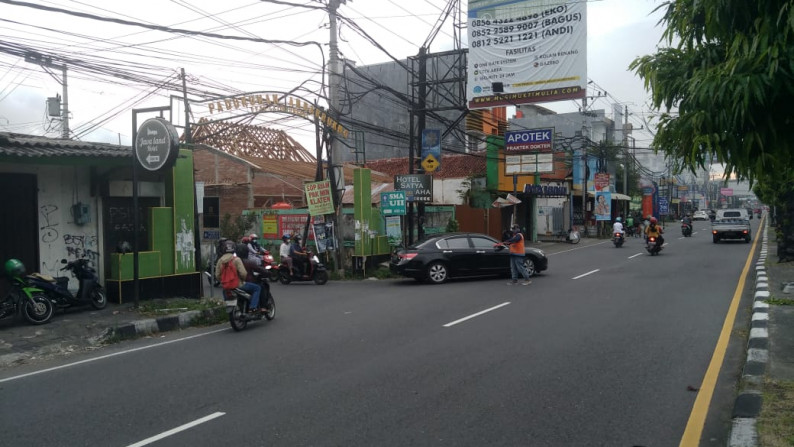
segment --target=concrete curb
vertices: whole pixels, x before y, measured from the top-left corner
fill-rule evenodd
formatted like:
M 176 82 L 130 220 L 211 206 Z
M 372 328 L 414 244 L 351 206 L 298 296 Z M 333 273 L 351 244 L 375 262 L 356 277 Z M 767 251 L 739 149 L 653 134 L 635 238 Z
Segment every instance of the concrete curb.
M 760 255 L 755 267 L 755 289 L 752 316 L 747 351 L 747 356 L 742 376 L 745 385 L 736 398 L 732 414 L 732 425 L 728 445 L 730 447 L 755 447 L 759 446 L 756 423 L 762 407 L 762 390 L 764 377 L 769 358 L 768 348 L 769 344 L 768 333 L 769 305 L 763 301 L 768 299 L 770 295 L 765 264 L 768 252 L 768 244 L 767 223 L 762 228 L 762 239 Z
M 171 315 L 150 319 L 143 319 L 130 322 L 111 328 L 107 328 L 104 334 L 104 339 L 115 338 L 122 339 L 128 339 L 181 329 L 193 326 L 196 320 L 204 318 L 208 320 L 218 318 L 225 316 L 226 312 L 225 308 L 221 306 L 213 309 L 209 309 L 202 311 L 193 310 L 180 313 L 176 315 Z

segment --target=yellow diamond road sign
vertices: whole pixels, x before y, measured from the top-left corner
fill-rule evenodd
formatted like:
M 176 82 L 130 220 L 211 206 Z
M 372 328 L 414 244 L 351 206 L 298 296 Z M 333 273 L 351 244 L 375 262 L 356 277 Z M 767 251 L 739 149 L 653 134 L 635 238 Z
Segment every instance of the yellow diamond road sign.
M 441 165 L 432 154 L 428 154 L 422 162 L 421 165 L 426 172 L 433 172 Z

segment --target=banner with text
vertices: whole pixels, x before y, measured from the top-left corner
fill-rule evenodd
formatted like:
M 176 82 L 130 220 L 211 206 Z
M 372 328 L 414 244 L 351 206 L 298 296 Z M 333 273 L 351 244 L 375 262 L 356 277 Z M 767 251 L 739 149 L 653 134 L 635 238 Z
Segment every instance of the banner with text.
M 586 95 L 587 73 L 587 24 L 586 19 L 587 1 L 556 0 L 468 0 L 468 37 L 469 41 L 467 95 L 469 110 L 519 104 L 556 101 L 567 99 L 581 98 Z
M 330 214 L 334 212 L 331 190 L 330 180 L 324 180 L 318 182 L 306 183 L 304 187 L 308 205 L 309 213 L 313 216 L 317 215 Z

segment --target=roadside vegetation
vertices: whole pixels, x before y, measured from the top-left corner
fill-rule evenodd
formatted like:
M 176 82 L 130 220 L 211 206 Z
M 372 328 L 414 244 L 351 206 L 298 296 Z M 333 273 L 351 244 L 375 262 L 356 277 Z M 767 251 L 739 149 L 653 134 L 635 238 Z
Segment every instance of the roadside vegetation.
M 761 413 L 757 421 L 757 428 L 759 439 L 759 445 L 766 447 L 789 447 L 794 446 L 794 381 L 784 381 L 766 380 L 763 386 L 763 403 Z

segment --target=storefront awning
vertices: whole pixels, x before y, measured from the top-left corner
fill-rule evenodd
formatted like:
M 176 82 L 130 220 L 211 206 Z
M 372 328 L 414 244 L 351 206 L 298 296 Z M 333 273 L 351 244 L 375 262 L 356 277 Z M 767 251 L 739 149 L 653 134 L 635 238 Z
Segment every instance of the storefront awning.
M 631 197 L 627 195 L 619 193 L 612 192 L 611 195 L 611 199 L 613 200 L 617 200 L 630 201 Z M 588 191 L 588 196 L 591 197 L 595 197 L 595 192 L 593 191 Z

